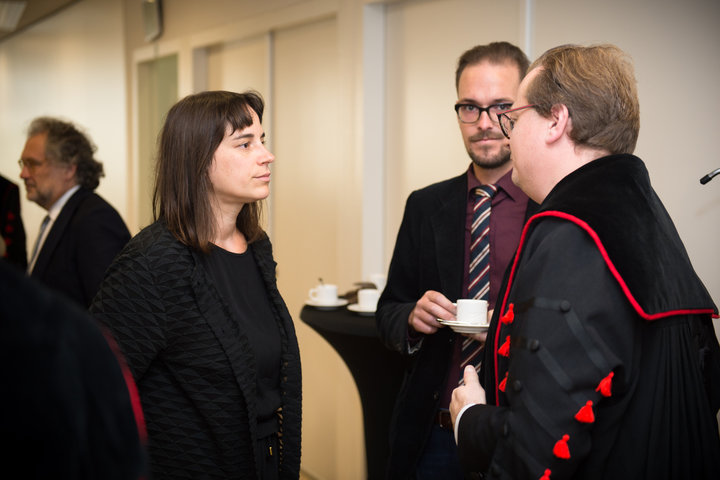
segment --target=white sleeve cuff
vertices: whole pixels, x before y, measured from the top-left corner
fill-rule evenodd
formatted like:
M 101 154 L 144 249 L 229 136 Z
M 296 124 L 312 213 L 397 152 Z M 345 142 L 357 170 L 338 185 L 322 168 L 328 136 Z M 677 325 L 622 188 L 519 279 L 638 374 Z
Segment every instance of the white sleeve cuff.
M 458 444 L 458 429 L 460 421 L 461 418 L 464 412 L 469 408 L 478 404 L 475 404 L 471 403 L 464 406 L 459 412 L 455 420 L 454 429 L 454 434 L 456 445 Z

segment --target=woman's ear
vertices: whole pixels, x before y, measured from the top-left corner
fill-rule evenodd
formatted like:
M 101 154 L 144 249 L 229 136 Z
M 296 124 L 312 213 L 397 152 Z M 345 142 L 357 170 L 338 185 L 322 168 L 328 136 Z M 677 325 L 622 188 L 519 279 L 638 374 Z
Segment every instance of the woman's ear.
M 553 143 L 563 137 L 563 134 L 568 133 L 571 127 L 571 120 L 569 116 L 569 112 L 566 105 L 562 104 L 556 104 L 551 107 L 549 122 L 549 127 L 546 139 L 548 143 Z

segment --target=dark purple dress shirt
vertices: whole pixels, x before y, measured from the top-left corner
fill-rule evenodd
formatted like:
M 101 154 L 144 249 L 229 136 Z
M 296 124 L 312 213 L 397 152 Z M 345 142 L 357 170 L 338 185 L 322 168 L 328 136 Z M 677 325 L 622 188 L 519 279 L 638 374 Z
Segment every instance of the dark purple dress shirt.
M 488 301 L 488 309 L 494 309 L 498 294 L 504 274 L 517 248 L 524 223 L 528 201 L 528 197 L 511 181 L 511 170 L 495 184 L 498 189 L 491 202 L 490 228 L 489 234 L 490 252 L 490 287 Z M 469 262 L 473 208 L 475 200 L 474 189 L 483 184 L 474 176 L 471 163 L 467 173 L 468 179 L 465 232 L 463 284 L 464 298 L 467 298 L 469 269 Z M 460 352 L 463 336 L 459 334 L 456 342 L 444 395 L 440 408 L 448 408 L 450 402 L 452 391 L 457 385 L 460 375 Z

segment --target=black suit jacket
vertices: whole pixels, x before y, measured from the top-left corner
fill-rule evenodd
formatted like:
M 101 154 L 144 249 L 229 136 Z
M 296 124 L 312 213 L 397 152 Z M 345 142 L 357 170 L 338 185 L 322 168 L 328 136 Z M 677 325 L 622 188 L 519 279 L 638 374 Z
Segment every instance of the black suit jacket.
M 130 233 L 117 211 L 106 201 L 91 190 L 80 188 L 66 203 L 49 232 L 32 271 L 31 276 L 48 286 L 64 294 L 84 307 L 88 307 L 98 289 L 107 268 L 130 238 Z
M 467 179 L 465 173 L 459 176 L 412 192 L 408 198 L 403 219 L 399 231 L 385 289 L 380 299 L 376 316 L 381 338 L 387 347 L 401 353 L 407 354 L 407 321 L 394 321 L 398 318 L 407 319 L 420 295 L 429 290 L 443 292 L 452 302 L 461 296 L 464 253 L 464 238 Z
M 0 233 L 5 243 L 6 251 L 4 257 L 8 261 L 24 271 L 27 267 L 26 246 L 26 238 L 20 210 L 20 199 L 18 186 L 14 183 L 1 176 L 0 177 Z
M 387 347 L 408 356 L 407 319 L 419 298 L 428 290 L 441 292 L 452 301 L 462 297 L 462 273 L 464 269 L 464 239 L 467 193 L 467 172 L 460 175 L 413 192 L 408 198 L 389 270 L 387 285 L 379 301 L 376 316 L 377 326 L 381 339 Z M 456 337 L 452 330 L 444 328 L 432 335 L 424 336 L 421 348 L 410 357 L 411 361 L 395 407 L 390 434 L 391 452 L 388 469 L 388 479 L 409 478 L 414 471 L 433 423 L 446 383 L 448 368 Z M 527 208 L 533 212 L 537 205 L 530 201 Z
M 380 337 L 387 347 L 408 356 L 407 335 L 407 319 L 418 299 L 427 289 L 442 292 L 453 302 L 462 295 L 462 276 L 464 256 L 464 236 L 467 178 L 464 174 L 414 192 L 408 198 L 389 271 L 387 285 L 379 301 L 376 317 Z M 388 469 L 388 479 L 408 478 L 418 461 L 445 386 L 449 360 L 456 337 L 450 329 L 441 329 L 436 334 L 424 336 L 422 348 L 413 356 L 397 401 L 390 429 L 391 452 Z

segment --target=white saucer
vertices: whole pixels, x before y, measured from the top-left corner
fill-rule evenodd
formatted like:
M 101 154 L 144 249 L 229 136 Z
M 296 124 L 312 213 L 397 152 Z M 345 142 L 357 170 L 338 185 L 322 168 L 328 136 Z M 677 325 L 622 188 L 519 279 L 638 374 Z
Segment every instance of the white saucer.
M 309 299 L 305 301 L 306 305 L 314 307 L 321 310 L 330 310 L 338 308 L 347 305 L 348 301 L 347 299 L 339 298 L 333 303 L 328 304 L 326 303 L 319 303 L 315 301 Z
M 358 313 L 362 315 L 372 315 L 376 312 L 375 308 L 369 309 L 370 308 L 361 307 L 359 304 L 356 303 L 348 305 L 348 310 Z
M 470 324 L 462 322 L 456 321 L 449 321 L 438 319 L 441 324 L 448 326 L 456 332 L 459 333 L 480 333 L 488 330 L 490 324 Z

